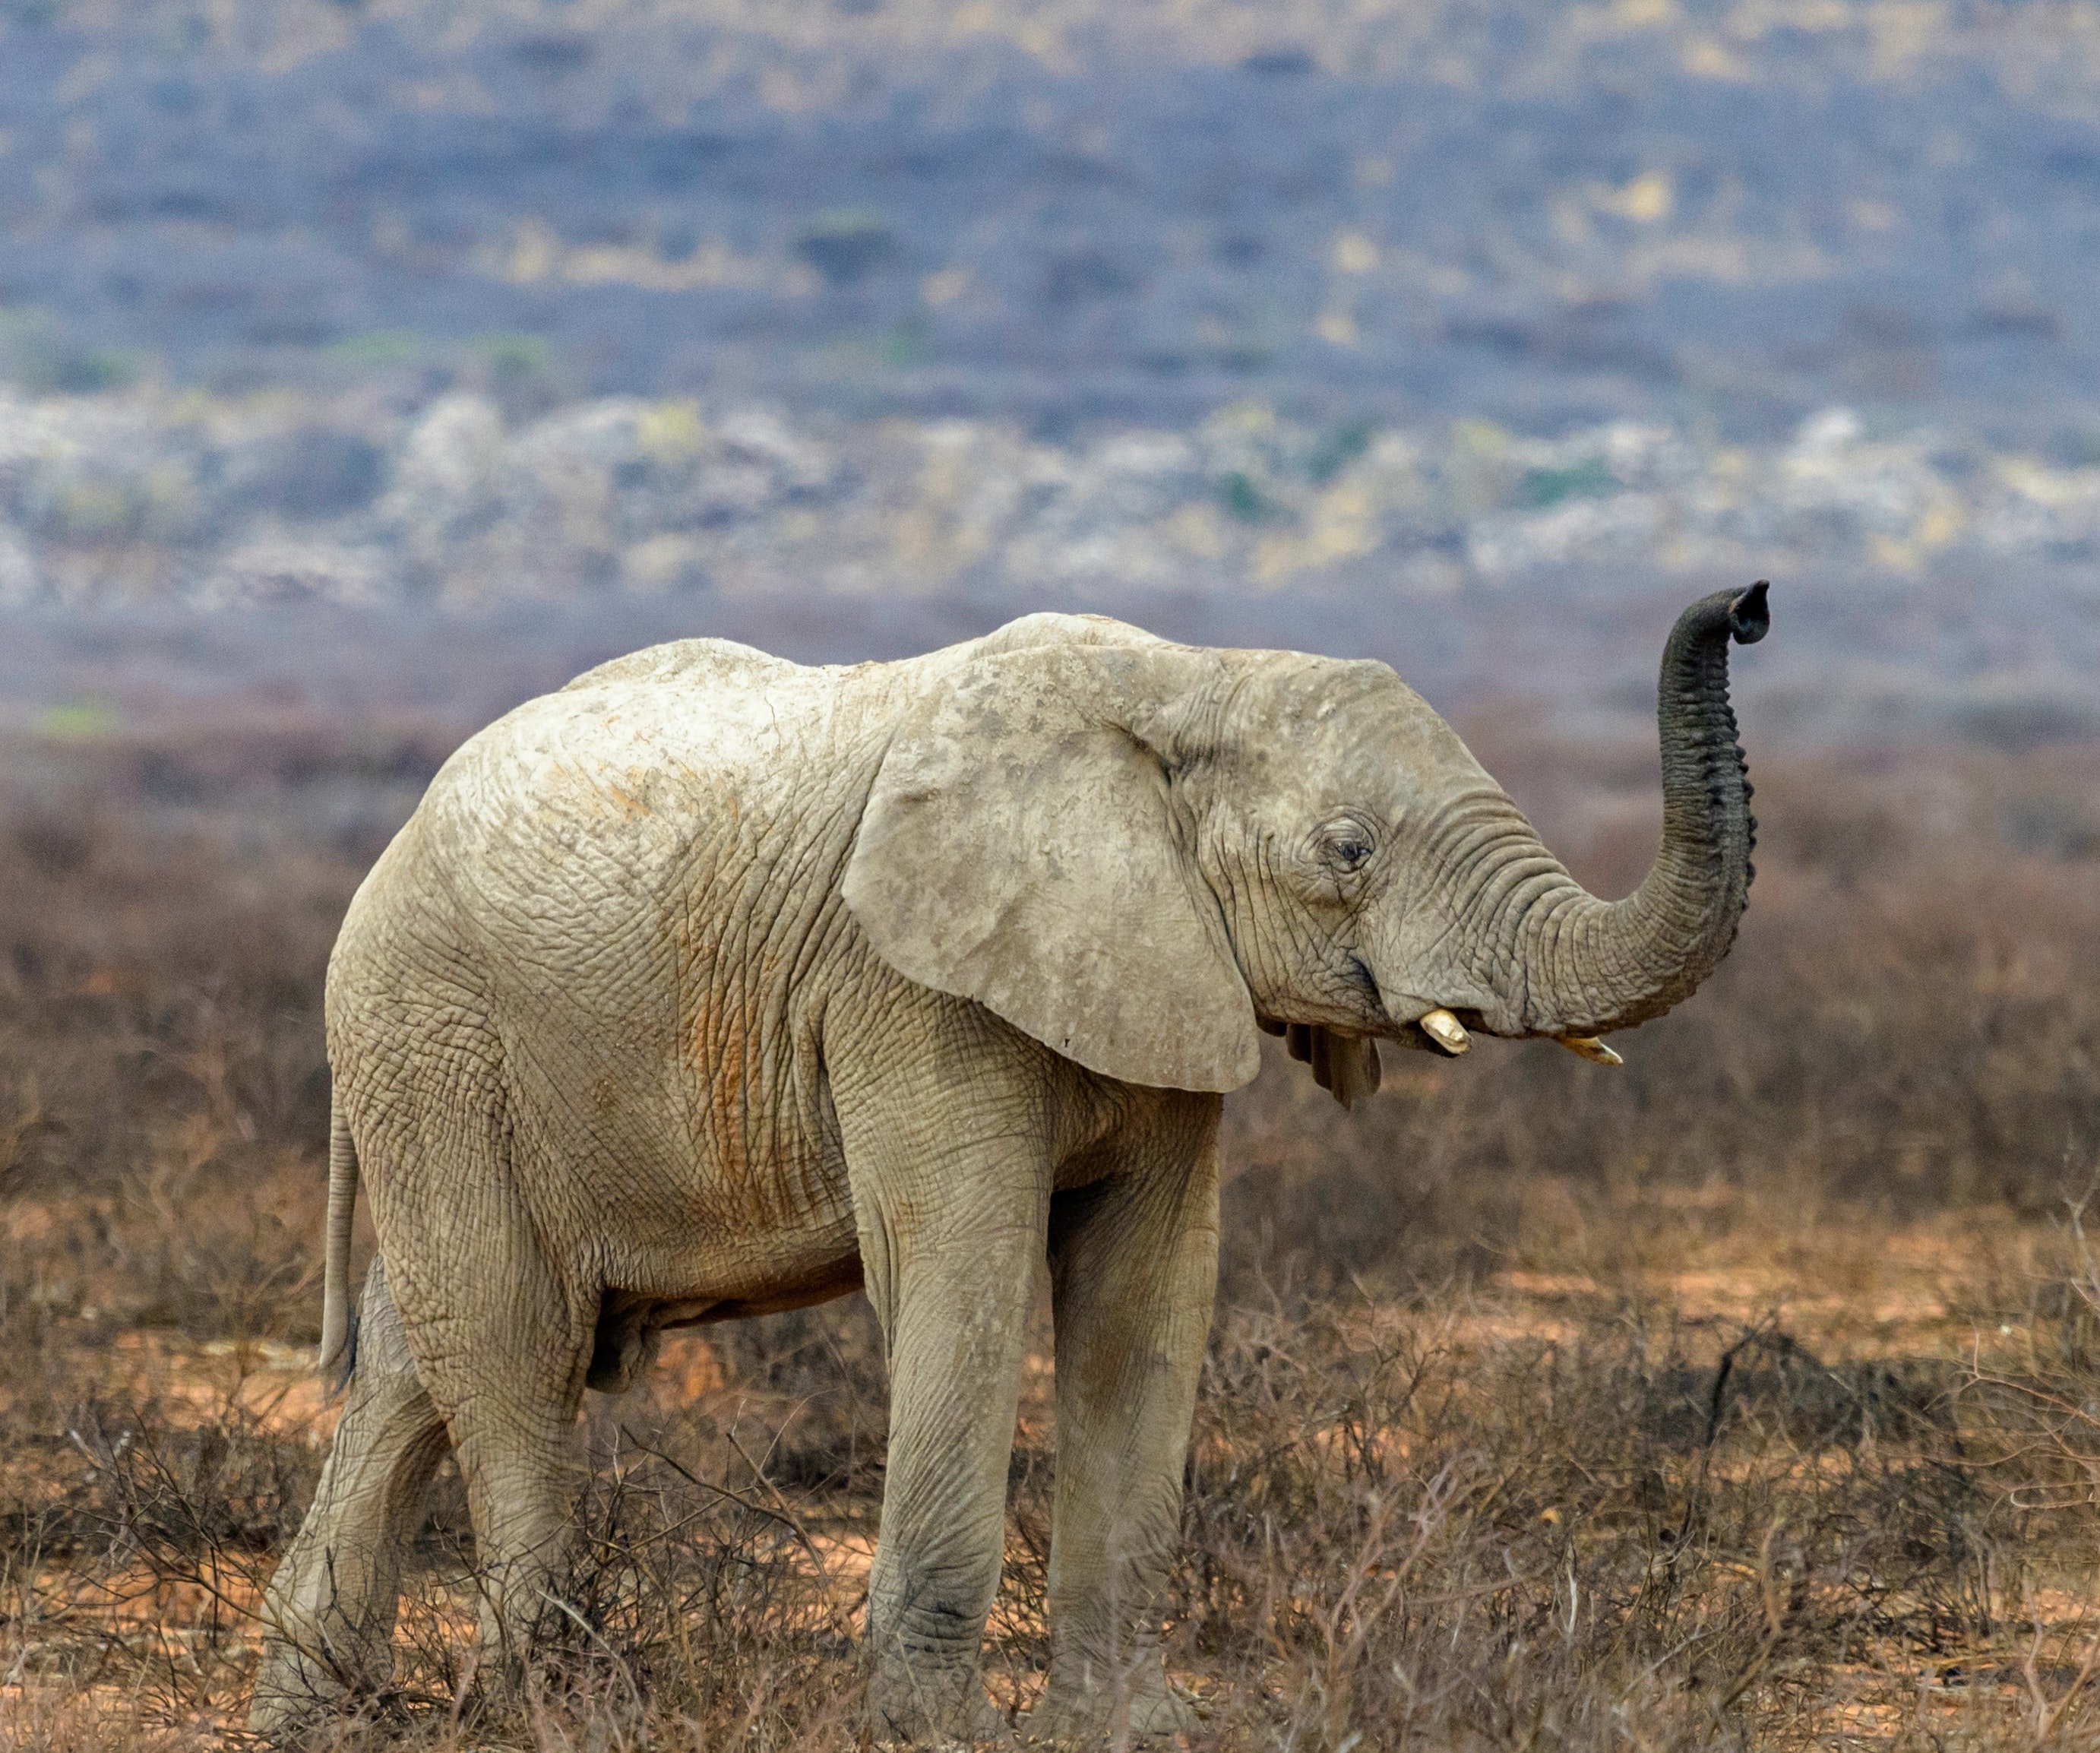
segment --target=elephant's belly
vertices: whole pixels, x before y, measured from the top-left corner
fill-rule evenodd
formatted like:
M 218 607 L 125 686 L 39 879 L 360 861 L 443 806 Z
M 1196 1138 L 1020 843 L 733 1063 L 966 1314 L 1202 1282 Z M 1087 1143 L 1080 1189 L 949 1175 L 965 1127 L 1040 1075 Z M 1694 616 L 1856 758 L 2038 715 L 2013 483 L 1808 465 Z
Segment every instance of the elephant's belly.
M 716 1299 L 653 1300 L 647 1305 L 645 1321 L 664 1330 L 784 1312 L 831 1300 L 861 1289 L 864 1279 L 862 1262 L 857 1249 L 801 1274 L 774 1275 L 763 1288 L 747 1296 Z
M 698 1244 L 682 1262 L 636 1261 L 629 1271 L 618 1271 L 602 1292 L 588 1385 L 608 1392 L 624 1391 L 654 1351 L 655 1335 L 665 1330 L 780 1312 L 833 1300 L 860 1288 L 864 1275 L 849 1215 L 842 1234 L 833 1230 L 795 1237 L 748 1238 L 726 1259 L 721 1250 Z
M 605 1286 L 664 1305 L 665 1325 L 801 1305 L 852 1291 L 860 1279 L 858 1235 L 843 1156 L 786 1124 L 740 1136 L 732 1150 L 702 1130 L 681 1149 L 661 1146 L 666 1128 L 623 1139 L 607 1153 L 609 1170 L 593 1177 L 602 1208 L 598 1223 L 589 1226 Z
M 714 1076 L 657 1046 L 669 1065 L 652 1075 L 572 1076 L 539 1093 L 532 1110 L 549 1181 L 560 1187 L 539 1224 L 542 1234 L 572 1239 L 574 1270 L 607 1290 L 662 1305 L 660 1326 L 802 1304 L 851 1291 L 859 1280 L 858 1239 L 844 1155 L 820 1112 L 805 1118 L 795 1097 L 796 1066 L 788 1054 L 770 1055 L 726 1093 Z M 622 1031 L 615 1018 L 602 1033 L 615 1041 Z

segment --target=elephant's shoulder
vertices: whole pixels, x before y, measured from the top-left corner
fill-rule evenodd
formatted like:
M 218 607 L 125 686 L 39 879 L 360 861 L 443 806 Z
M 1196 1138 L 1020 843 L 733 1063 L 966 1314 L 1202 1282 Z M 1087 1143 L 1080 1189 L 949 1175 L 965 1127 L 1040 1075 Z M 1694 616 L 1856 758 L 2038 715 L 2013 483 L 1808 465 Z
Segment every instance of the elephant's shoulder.
M 693 638 L 655 646 L 607 661 L 576 677 L 559 691 L 565 693 L 624 684 L 682 684 L 704 687 L 750 685 L 775 682 L 798 671 L 799 666 L 740 642 L 715 638 Z

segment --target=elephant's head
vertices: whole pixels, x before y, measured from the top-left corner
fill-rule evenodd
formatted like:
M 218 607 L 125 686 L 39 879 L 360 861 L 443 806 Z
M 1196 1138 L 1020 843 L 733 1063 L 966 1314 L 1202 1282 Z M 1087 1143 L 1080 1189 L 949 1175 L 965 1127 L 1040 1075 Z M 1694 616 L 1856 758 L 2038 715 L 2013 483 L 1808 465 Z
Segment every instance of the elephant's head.
M 1696 602 L 1679 620 L 1663 654 L 1659 705 L 1665 806 L 1661 852 L 1634 895 L 1608 903 L 1583 890 L 1443 720 L 1383 664 L 1171 645 L 1110 621 L 1034 616 L 967 648 L 915 706 L 883 759 L 845 877 L 845 896 L 879 952 L 911 979 L 979 1002 L 1079 1063 L 1130 1082 L 1218 1092 L 1242 1085 L 1259 1069 L 1257 1027 L 1282 1034 L 1344 1102 L 1377 1084 L 1377 1038 L 1444 1052 L 1463 1051 L 1467 1031 L 1555 1038 L 1609 1060 L 1595 1037 L 1658 1016 L 1690 994 L 1727 952 L 1747 898 L 1754 824 L 1727 688 L 1727 648 L 1767 630 L 1765 585 Z

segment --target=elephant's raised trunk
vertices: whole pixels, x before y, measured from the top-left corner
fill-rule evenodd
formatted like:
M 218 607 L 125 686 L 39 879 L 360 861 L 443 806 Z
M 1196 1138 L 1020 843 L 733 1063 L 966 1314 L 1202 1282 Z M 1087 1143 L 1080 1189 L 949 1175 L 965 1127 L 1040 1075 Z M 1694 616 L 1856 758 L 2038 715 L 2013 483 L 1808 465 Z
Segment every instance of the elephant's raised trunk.
M 1520 1033 L 1586 1037 L 1632 1026 L 1665 1013 L 1692 993 L 1729 951 L 1748 898 L 1755 824 L 1748 807 L 1751 794 L 1728 693 L 1728 644 L 1761 640 L 1769 627 L 1766 584 L 1761 581 L 1746 591 L 1716 593 L 1693 604 L 1679 617 L 1665 647 L 1661 669 L 1658 713 L 1665 802 L 1662 846 L 1654 865 L 1634 894 L 1613 904 L 1598 900 L 1561 872 L 1560 881 L 1519 884 L 1503 926 L 1523 992 L 1512 995 Z

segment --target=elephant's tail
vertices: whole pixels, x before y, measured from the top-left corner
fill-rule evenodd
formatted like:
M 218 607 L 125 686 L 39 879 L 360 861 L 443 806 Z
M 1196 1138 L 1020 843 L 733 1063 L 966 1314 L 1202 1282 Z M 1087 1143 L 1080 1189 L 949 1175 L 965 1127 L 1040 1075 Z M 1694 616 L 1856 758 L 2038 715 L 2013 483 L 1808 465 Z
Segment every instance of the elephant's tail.
M 329 1172 L 329 1193 L 324 1243 L 324 1315 L 318 1367 L 333 1392 L 346 1383 L 354 1366 L 356 1345 L 355 1322 L 350 1305 L 349 1277 L 352 1230 L 359 1179 L 359 1160 L 339 1093 L 332 1094 Z

